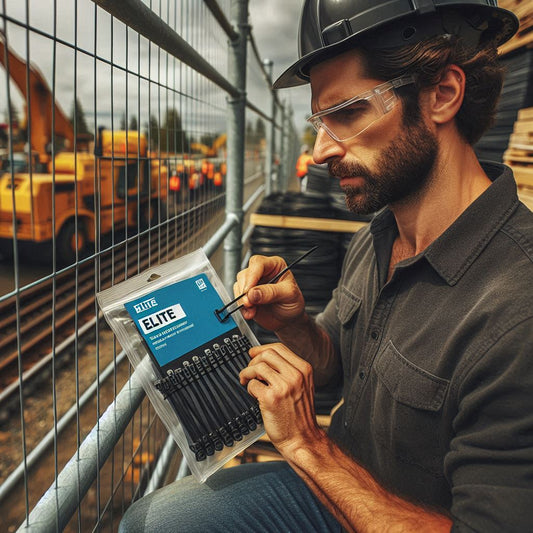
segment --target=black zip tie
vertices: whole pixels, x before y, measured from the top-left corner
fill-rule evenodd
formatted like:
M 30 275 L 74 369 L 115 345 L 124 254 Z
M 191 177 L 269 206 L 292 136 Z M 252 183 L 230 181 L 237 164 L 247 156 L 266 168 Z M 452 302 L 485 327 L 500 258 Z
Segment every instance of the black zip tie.
M 220 309 L 215 309 L 214 312 L 216 316 L 220 322 L 224 322 L 235 312 L 243 307 L 243 303 L 230 311 L 226 311 L 226 310 L 227 308 L 234 304 L 239 300 L 246 295 L 248 291 L 247 291 L 236 297 Z M 296 264 L 303 260 L 306 257 L 318 248 L 318 246 L 315 246 L 309 250 L 289 264 L 289 265 L 282 270 L 270 280 L 265 284 L 271 284 L 275 283 L 288 271 Z M 225 311 L 226 312 L 225 315 L 221 314 Z
M 201 436 L 201 431 L 198 431 L 198 424 L 193 418 L 194 415 L 187 409 L 183 409 L 183 403 L 179 393 L 182 387 L 174 374 L 174 370 L 169 370 L 166 377 L 159 380 L 154 385 L 164 394 L 164 399 L 168 399 L 170 402 L 178 412 L 184 413 L 185 416 L 182 417 L 182 424 L 189 435 L 191 440 L 191 442 L 196 440 Z
M 248 350 L 251 346 L 249 339 L 245 336 L 240 337 L 234 334 L 233 339 L 226 338 L 223 340 L 231 358 L 235 363 L 243 365 L 241 369 L 247 366 L 250 358 L 247 352 L 245 354 L 241 348 L 246 347 Z M 252 400 L 252 404 L 250 408 L 256 422 L 259 425 L 264 424 L 257 400 L 250 396 L 248 392 L 243 388 L 246 395 Z
M 214 401 L 212 397 L 212 388 L 206 395 L 210 404 L 212 405 L 213 409 L 217 411 L 217 415 L 222 422 L 217 429 L 218 432 L 222 438 L 225 446 L 230 447 L 234 445 L 234 440 L 226 428 L 227 420 L 232 417 L 228 415 L 223 403 Z M 203 389 L 209 385 L 203 381 L 208 379 L 205 370 L 201 364 L 198 356 L 193 356 L 192 361 L 195 366 L 192 370 L 193 374 L 198 373 L 198 380 Z
M 225 405 L 218 396 L 215 390 L 210 384 L 210 378 L 200 361 L 198 356 L 193 356 L 193 365 L 191 365 L 191 371 L 197 374 L 200 386 L 204 392 L 205 396 L 213 411 L 217 416 L 217 430 L 221 436 L 226 446 L 231 446 L 235 443 L 225 427 L 227 420 L 231 419 L 231 415 L 227 410 Z
M 245 368 L 249 364 L 249 359 L 245 360 L 242 356 L 240 349 L 234 339 L 225 338 L 224 341 L 232 358 L 235 362 L 239 369 L 239 372 Z
M 196 406 L 199 407 L 200 415 L 205 422 L 207 430 L 207 436 L 212 443 L 216 451 L 221 451 L 224 447 L 224 443 L 222 438 L 218 431 L 219 422 L 212 411 L 212 405 L 208 400 L 209 392 L 206 397 L 201 388 L 201 384 L 197 381 L 193 374 L 195 368 L 187 362 L 184 362 L 182 369 L 184 378 L 187 380 L 190 388 L 189 391 L 193 397 L 197 400 Z
M 222 370 L 226 370 L 223 363 L 218 361 L 215 352 L 208 349 L 205 350 L 208 361 L 213 368 L 220 368 L 221 370 L 219 376 L 224 383 L 219 385 L 223 391 L 229 391 L 241 406 L 237 408 L 239 411 L 243 408 L 247 409 L 250 404 L 246 402 L 246 398 L 239 394 L 240 391 L 234 386 L 237 382 L 240 386 L 237 376 L 231 375 L 226 377 Z M 229 381 L 225 378 L 227 377 L 231 380 Z
M 241 383 L 238 377 L 239 371 L 229 355 L 225 352 L 225 346 L 221 346 L 217 344 L 213 344 L 213 352 L 223 371 L 230 381 L 229 386 L 233 385 L 235 389 L 248 406 L 248 408 L 252 407 L 254 403 L 253 397 L 249 394 Z M 233 372 L 227 366 L 232 365 Z
M 226 403 L 231 409 L 232 414 L 230 419 L 236 432 L 238 432 L 241 436 L 249 434 L 249 429 L 241 417 L 240 414 L 243 408 L 242 403 L 239 406 L 239 398 L 235 396 L 235 392 L 225 381 L 222 376 L 220 376 L 216 370 L 218 366 L 209 349 L 205 350 L 206 355 L 201 357 L 201 361 L 208 372 L 208 374 L 213 380 L 213 386 L 224 399 Z M 222 382 L 217 379 L 221 378 Z
M 199 462 L 205 460 L 207 455 L 204 445 L 200 441 L 202 432 L 198 428 L 198 423 L 193 414 L 182 402 L 179 392 L 182 388 L 175 375 L 173 370 L 168 370 L 167 376 L 157 381 L 155 385 L 164 395 L 174 407 L 175 411 L 181 413 L 180 421 L 184 431 L 190 449 L 195 455 L 195 460 Z
M 256 401 L 246 390 L 239 381 L 238 374 L 232 373 L 225 363 L 224 356 L 222 353 L 221 348 L 218 344 L 213 344 L 213 352 L 216 359 L 222 372 L 224 372 L 228 380 L 226 383 L 229 389 L 235 393 L 236 392 L 242 401 L 241 405 L 245 405 L 245 411 L 241 412 L 241 417 L 244 418 L 249 429 L 253 431 L 257 428 L 258 422 L 255 415 L 252 410 Z
M 208 437 L 208 434 L 210 430 L 208 422 L 206 420 L 197 400 L 188 388 L 186 378 L 182 374 L 182 369 L 178 368 L 175 372 L 183 385 L 182 392 L 187 396 L 189 408 L 191 412 L 195 412 L 198 417 L 200 424 L 203 428 L 201 431 L 202 435 L 200 439 L 205 447 L 206 454 L 209 456 L 213 455 L 215 450 L 214 445 Z M 195 411 L 190 407 L 194 407 Z
M 239 342 L 241 337 L 237 335 L 233 335 L 231 341 L 232 345 L 235 349 L 237 361 L 242 365 L 242 369 L 249 365 L 250 357 L 248 351 L 243 349 L 244 345 L 242 342 Z
M 219 393 L 223 397 L 225 397 L 229 404 L 232 406 L 232 410 L 234 414 L 233 419 L 232 417 L 233 422 L 237 424 L 237 428 L 242 435 L 246 435 L 249 433 L 249 429 L 240 416 L 240 413 L 242 409 L 242 404 L 239 408 L 235 403 L 236 398 L 234 392 L 231 387 L 226 387 L 214 380 L 213 382 Z M 213 361 L 216 366 L 216 363 L 209 349 L 205 349 L 206 355 L 200 358 L 202 363 L 208 372 L 214 372 Z M 228 397 L 228 392 L 232 394 Z
M 187 362 L 183 362 L 183 369 L 185 376 L 189 381 L 191 385 L 191 389 L 204 409 L 203 410 L 206 414 L 206 418 L 211 420 L 208 436 L 212 441 L 216 451 L 221 451 L 224 447 L 223 441 L 217 429 L 220 424 L 213 410 L 215 406 L 209 397 L 209 392 L 206 392 L 203 386 L 204 384 L 197 378 L 198 374 L 194 365 L 191 365 Z

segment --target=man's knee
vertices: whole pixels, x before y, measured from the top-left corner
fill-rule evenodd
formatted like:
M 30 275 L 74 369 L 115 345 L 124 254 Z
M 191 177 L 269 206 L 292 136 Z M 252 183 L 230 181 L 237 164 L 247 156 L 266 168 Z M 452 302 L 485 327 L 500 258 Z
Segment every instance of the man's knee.
M 153 531 L 158 532 L 188 530 L 180 527 L 187 528 L 187 524 L 198 522 L 199 515 L 204 507 L 201 493 L 204 488 L 190 476 L 182 480 L 175 482 L 141 498 L 132 504 L 124 514 L 119 527 L 119 533 L 131 533 Z M 177 527 L 178 523 L 182 526 Z

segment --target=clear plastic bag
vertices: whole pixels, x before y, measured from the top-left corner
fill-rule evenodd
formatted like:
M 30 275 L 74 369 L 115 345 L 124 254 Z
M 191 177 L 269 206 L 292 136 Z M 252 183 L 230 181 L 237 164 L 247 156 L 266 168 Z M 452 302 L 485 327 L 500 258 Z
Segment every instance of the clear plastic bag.
M 264 432 L 260 411 L 256 401 L 238 381 L 238 372 L 248 363 L 248 348 L 258 343 L 249 326 L 238 312 L 222 320 L 215 312 L 231 299 L 202 249 L 180 258 L 151 268 L 144 272 L 97 294 L 97 299 L 105 318 L 141 379 L 143 386 L 159 417 L 180 448 L 192 473 L 202 483 L 228 461 L 258 439 Z

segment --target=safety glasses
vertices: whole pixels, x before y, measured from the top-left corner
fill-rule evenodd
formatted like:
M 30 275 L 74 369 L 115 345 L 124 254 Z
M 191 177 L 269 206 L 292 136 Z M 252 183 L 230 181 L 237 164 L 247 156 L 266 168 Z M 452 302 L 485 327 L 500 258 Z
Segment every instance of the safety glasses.
M 395 89 L 415 82 L 415 78 L 411 76 L 403 76 L 383 83 L 346 101 L 311 115 L 307 120 L 317 132 L 323 127 L 331 138 L 338 142 L 343 142 L 358 136 L 384 115 L 393 109 L 397 103 L 398 99 Z

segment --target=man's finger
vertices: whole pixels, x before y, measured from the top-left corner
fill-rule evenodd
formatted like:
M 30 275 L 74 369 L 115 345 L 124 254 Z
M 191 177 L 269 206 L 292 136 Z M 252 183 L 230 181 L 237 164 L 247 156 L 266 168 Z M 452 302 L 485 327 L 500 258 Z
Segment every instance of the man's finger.
M 312 368 L 310 364 L 293 352 L 282 343 L 275 343 L 258 346 L 254 346 L 249 350 L 249 354 L 252 359 L 249 364 L 252 365 L 255 360 L 260 361 L 267 357 L 269 353 L 274 353 L 285 361 L 289 365 L 293 367 L 303 374 L 307 375 L 312 372 Z

